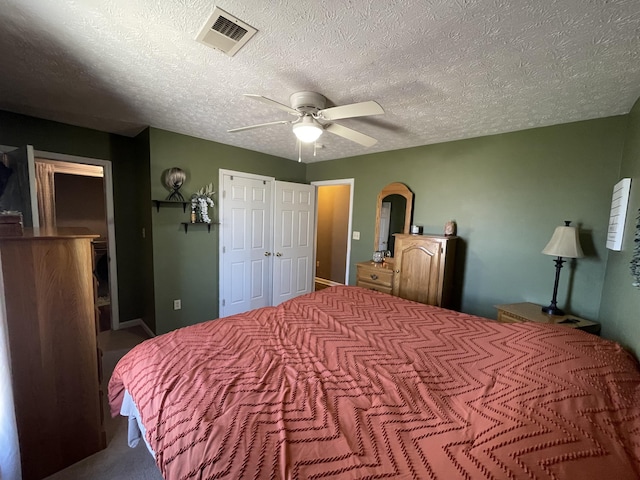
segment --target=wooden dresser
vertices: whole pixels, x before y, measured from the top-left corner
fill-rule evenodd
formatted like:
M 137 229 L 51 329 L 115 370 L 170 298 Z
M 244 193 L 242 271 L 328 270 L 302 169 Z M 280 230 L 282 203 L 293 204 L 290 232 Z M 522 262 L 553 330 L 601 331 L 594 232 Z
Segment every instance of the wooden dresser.
M 394 273 L 392 264 L 386 262 L 380 263 L 370 262 L 362 262 L 357 264 L 357 286 L 374 290 L 389 294 L 392 294 L 393 280 Z
M 24 237 L 0 237 L 0 261 L 2 269 L 16 418 L 20 448 L 23 480 L 39 480 L 100 450 L 105 447 L 99 379 L 99 357 L 96 334 L 96 315 L 94 294 L 92 239 L 98 237 L 82 229 L 25 230 Z
M 370 262 L 362 262 L 357 264 L 357 285 L 423 303 L 437 306 L 450 307 L 452 300 L 453 273 L 455 254 L 455 248 L 458 237 L 449 236 L 395 234 L 394 258 L 389 262 L 378 263 Z

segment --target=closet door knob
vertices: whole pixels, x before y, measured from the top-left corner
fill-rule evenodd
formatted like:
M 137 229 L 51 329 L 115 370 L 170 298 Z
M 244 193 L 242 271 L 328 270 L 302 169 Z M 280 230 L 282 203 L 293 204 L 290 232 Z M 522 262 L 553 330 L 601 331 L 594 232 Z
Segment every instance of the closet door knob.
M 266 252 L 265 251 L 264 256 L 271 256 L 271 252 Z
M 277 252 L 276 255 L 277 257 L 281 257 L 283 254 L 279 252 Z

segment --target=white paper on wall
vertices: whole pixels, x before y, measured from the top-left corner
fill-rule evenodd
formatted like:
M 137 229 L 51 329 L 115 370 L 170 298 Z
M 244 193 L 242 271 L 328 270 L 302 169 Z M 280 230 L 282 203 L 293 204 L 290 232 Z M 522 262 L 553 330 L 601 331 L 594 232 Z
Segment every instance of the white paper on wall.
M 631 178 L 624 178 L 614 186 L 611 207 L 606 247 L 611 250 L 621 251 L 622 247 L 623 236 L 630 191 L 631 182 Z

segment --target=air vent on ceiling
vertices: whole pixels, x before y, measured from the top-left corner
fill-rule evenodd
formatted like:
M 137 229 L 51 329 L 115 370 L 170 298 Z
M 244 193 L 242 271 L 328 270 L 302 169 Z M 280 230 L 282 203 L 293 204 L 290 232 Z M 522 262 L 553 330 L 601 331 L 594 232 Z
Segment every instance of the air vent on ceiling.
M 218 7 L 215 7 L 212 14 L 198 35 L 196 40 L 206 45 L 219 50 L 232 57 L 257 31 L 256 29 L 226 12 Z

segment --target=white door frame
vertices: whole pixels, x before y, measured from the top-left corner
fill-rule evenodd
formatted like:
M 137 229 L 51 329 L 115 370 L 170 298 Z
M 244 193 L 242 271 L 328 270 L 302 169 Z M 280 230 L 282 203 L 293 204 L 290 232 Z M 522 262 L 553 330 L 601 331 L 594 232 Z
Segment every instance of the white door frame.
M 26 145 L 27 158 L 30 189 L 30 195 L 32 215 L 32 224 L 34 228 L 40 228 L 39 219 L 39 208 L 37 198 L 37 184 L 35 166 L 35 152 L 32 145 Z
M 349 185 L 350 187 L 349 213 L 348 218 L 348 233 L 346 255 L 345 280 L 344 284 L 349 286 L 349 280 L 351 252 L 352 230 L 353 201 L 354 197 L 354 188 L 355 182 L 354 178 L 349 178 L 345 179 L 341 179 L 311 182 L 311 185 L 320 186 Z M 316 202 L 316 224 L 315 229 L 317 237 L 317 220 L 318 216 L 317 212 L 318 206 L 318 202 Z
M 109 255 L 110 259 L 109 264 L 109 280 L 111 311 L 111 329 L 116 330 L 120 329 L 117 281 L 117 268 L 114 213 L 113 190 L 112 161 L 106 160 L 35 150 L 34 154 L 36 158 L 47 159 L 89 165 L 94 165 L 103 167 L 105 191 Z
M 223 231 L 222 225 L 225 219 L 223 217 L 225 197 L 222 191 L 223 186 L 224 176 L 227 175 L 266 181 L 271 182 L 271 191 L 270 193 L 272 200 L 274 195 L 275 181 L 274 177 L 267 176 L 225 169 L 219 169 L 218 192 L 218 221 L 220 225 L 218 229 L 219 243 L 218 265 L 219 273 L 219 281 L 218 285 L 219 289 L 218 295 L 219 299 L 219 312 L 218 316 L 222 317 L 224 311 L 223 300 L 224 270 L 222 266 L 223 250 L 224 246 Z M 272 298 L 272 286 L 270 281 L 269 287 L 268 298 Z M 270 219 L 272 223 L 274 213 L 272 210 Z M 271 268 L 273 268 L 272 259 L 270 256 Z

